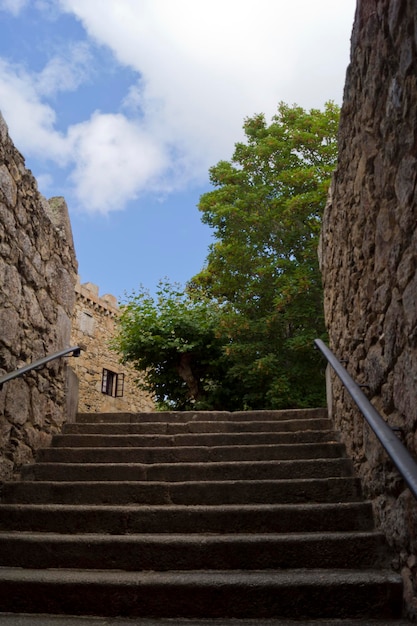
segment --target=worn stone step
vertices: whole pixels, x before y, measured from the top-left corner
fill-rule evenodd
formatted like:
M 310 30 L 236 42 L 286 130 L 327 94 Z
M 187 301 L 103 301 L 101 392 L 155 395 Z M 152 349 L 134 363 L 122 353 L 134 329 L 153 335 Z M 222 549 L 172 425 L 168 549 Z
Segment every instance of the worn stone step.
M 328 419 L 296 419 L 298 420 L 274 421 L 248 421 L 236 422 L 230 421 L 206 422 L 202 421 L 190 422 L 167 422 L 117 423 L 108 422 L 100 423 L 92 422 L 86 423 L 65 424 L 63 430 L 63 434 L 137 434 L 171 435 L 190 434 L 238 434 L 251 433 L 258 434 L 263 432 L 281 434 L 300 433 L 304 431 L 313 431 L 318 432 L 322 431 L 331 432 L 331 425 Z
M 364 569 L 389 566 L 389 558 L 382 534 L 374 532 L 351 533 L 231 534 L 146 534 L 114 535 L 97 534 L 69 535 L 54 533 L 38 533 L 0 532 L 0 567 L 7 566 L 34 568 L 118 569 L 127 571 L 144 570 L 164 571 L 171 570 L 241 569 L 250 570 L 290 568 L 296 563 L 308 568 Z
M 26 481 L 4 484 L 1 489 L 2 503 L 61 503 L 122 504 L 134 503 L 141 504 L 205 504 L 292 503 L 358 501 L 362 497 L 359 479 L 348 477 L 320 479 L 231 481 L 181 482 L 136 482 L 132 481 L 114 482 L 83 481 L 78 482 L 52 481 Z
M 2 611 L 64 614 L 146 617 L 233 618 L 254 618 L 275 617 L 297 619 L 334 617 L 347 618 L 352 617 L 389 619 L 401 614 L 402 590 L 400 577 L 389 570 L 325 570 L 213 571 L 135 572 L 92 570 L 61 570 L 9 568 L 0 568 L 0 596 L 2 600 Z
M 102 481 L 165 481 L 170 482 L 193 481 L 222 480 L 264 480 L 293 478 L 323 478 L 339 476 L 350 476 L 354 473 L 350 459 L 339 459 L 322 459 L 287 461 L 265 461 L 261 462 L 251 461 L 196 463 L 159 464 L 121 463 L 84 464 L 70 463 L 38 463 L 26 466 L 22 469 L 21 478 L 25 480 L 83 481 L 87 480 Z
M 328 412 L 326 408 L 315 408 L 311 409 L 273 410 L 243 411 L 237 411 L 233 412 L 223 411 L 181 411 L 122 413 L 79 413 L 76 418 L 76 423 L 104 423 L 108 422 L 115 423 L 135 423 L 148 422 L 152 423 L 159 422 L 174 423 L 196 422 L 200 421 L 205 422 L 212 422 L 227 421 L 231 422 L 254 421 L 293 421 L 299 419 L 304 420 L 308 419 L 313 420 L 328 419 Z
M 65 504 L 0 504 L 0 530 L 10 530 L 73 533 L 106 533 L 113 534 L 142 533 L 194 533 L 198 532 L 207 533 L 232 532 L 239 533 L 268 533 L 348 531 L 371 531 L 374 526 L 371 502 L 338 502 L 334 503 L 281 504 L 199 505 L 87 505 Z
M 162 618 L 141 618 L 139 622 L 133 622 L 128 618 L 107 617 L 67 616 L 36 614 L 22 614 L 0 613 L 0 626 L 136 626 L 410 626 L 411 621 L 404 619 L 389 619 L 385 618 L 379 619 L 317 619 L 297 620 L 268 618 L 238 619 L 218 619 Z
M 169 435 L 154 433 L 141 434 L 137 425 L 123 424 L 69 424 L 64 430 L 64 434 L 111 435 L 136 435 L 136 441 L 139 442 L 139 447 L 170 447 L 177 446 L 188 447 L 214 445 L 241 445 L 247 442 L 253 445 L 274 444 L 313 443 L 326 442 L 338 442 L 334 432 L 326 430 L 309 430 L 289 432 L 272 432 L 268 431 L 248 433 L 233 432 L 217 433 L 195 433 L 173 434 Z
M 328 458 L 339 458 L 345 456 L 345 449 L 342 444 L 331 442 L 327 443 L 309 444 L 254 445 L 236 446 L 156 447 L 135 447 L 133 440 L 130 446 L 128 440 L 122 442 L 126 445 L 117 446 L 111 445 L 115 441 L 108 441 L 106 445 L 100 445 L 98 440 L 91 445 L 75 445 L 74 441 L 69 442 L 73 446 L 58 446 L 39 450 L 37 454 L 37 462 L 110 463 L 124 462 L 129 463 L 176 463 L 250 461 L 315 459 Z

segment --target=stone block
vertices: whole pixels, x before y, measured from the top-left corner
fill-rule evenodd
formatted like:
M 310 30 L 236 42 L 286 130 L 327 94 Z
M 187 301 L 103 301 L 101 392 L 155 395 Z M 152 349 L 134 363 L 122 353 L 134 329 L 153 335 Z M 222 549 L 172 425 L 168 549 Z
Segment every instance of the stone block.
M 15 207 L 17 200 L 17 186 L 6 165 L 2 164 L 0 167 L 0 196 L 7 204 L 11 208 Z

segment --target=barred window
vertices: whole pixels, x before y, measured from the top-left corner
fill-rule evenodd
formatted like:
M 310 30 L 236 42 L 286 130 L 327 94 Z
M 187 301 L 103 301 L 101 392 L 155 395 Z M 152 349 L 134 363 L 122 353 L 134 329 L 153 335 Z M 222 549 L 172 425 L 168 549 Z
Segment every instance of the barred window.
M 105 394 L 114 397 L 123 397 L 124 389 L 124 374 L 116 373 L 109 370 L 103 368 L 102 375 L 102 382 L 101 391 Z

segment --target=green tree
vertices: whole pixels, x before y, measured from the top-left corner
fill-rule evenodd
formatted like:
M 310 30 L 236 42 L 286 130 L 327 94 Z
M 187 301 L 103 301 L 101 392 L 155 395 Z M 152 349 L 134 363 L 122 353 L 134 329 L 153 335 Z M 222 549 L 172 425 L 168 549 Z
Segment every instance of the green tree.
M 145 291 L 132 295 L 122 309 L 119 334 L 114 343 L 124 361 L 129 361 L 146 376 L 140 386 L 151 392 L 161 407 L 181 409 L 198 408 L 239 409 L 317 406 L 324 403 L 324 379 L 318 354 L 313 350 L 313 338 L 324 335 L 322 291 L 317 254 L 319 231 L 331 175 L 336 163 L 339 108 L 328 102 L 323 111 L 291 107 L 281 103 L 269 126 L 262 114 L 246 119 L 244 126 L 246 141 L 236 144 L 231 162 L 221 161 L 209 171 L 214 189 L 202 196 L 199 205 L 203 221 L 213 228 L 215 241 L 210 248 L 205 267 L 189 283 L 185 291 L 165 283 L 160 284 L 156 301 Z
M 132 293 L 121 308 L 118 333 L 112 345 L 121 355 L 123 362 L 130 361 L 143 376 L 137 380 L 138 386 L 152 394 L 160 408 L 184 410 L 194 408 L 213 408 L 222 403 L 222 382 L 226 367 L 225 362 L 222 336 L 219 332 L 221 311 L 216 302 L 201 297 L 192 298 L 178 286 L 160 281 L 156 299 L 145 290 Z
M 225 348 L 229 359 L 228 382 L 231 388 L 244 380 L 244 392 L 240 396 L 241 408 L 276 408 L 320 405 L 324 402 L 324 383 L 318 357 L 312 349 L 312 339 L 325 333 L 323 314 L 321 278 L 318 265 L 317 250 L 321 220 L 331 176 L 336 164 L 339 108 L 332 103 L 327 103 L 323 111 L 314 109 L 308 112 L 300 107 L 281 103 L 269 126 L 262 114 L 246 119 L 244 127 L 247 142 L 236 144 L 231 162 L 221 161 L 209 171 L 214 189 L 202 196 L 199 205 L 203 222 L 212 227 L 216 241 L 211 246 L 204 269 L 190 281 L 188 288 L 193 293 L 202 293 L 222 304 L 222 326 L 230 341 Z

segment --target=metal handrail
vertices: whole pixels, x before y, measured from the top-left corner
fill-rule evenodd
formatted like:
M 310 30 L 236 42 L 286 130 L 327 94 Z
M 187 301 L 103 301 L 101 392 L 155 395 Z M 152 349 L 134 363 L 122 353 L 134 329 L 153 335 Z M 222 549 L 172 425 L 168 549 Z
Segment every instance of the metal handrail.
M 44 366 L 49 362 L 58 358 L 69 355 L 76 357 L 80 356 L 81 348 L 77 346 L 68 348 L 62 350 L 32 362 L 17 369 L 12 372 L 0 377 L 0 391 L 4 383 L 21 376 L 30 371 Z
M 377 437 L 414 496 L 417 500 L 417 463 L 411 455 L 409 451 L 394 433 L 392 428 L 388 425 L 346 370 L 341 364 L 333 353 L 322 340 L 317 339 L 313 342 L 325 357 L 345 387 L 356 404 L 369 425 Z

